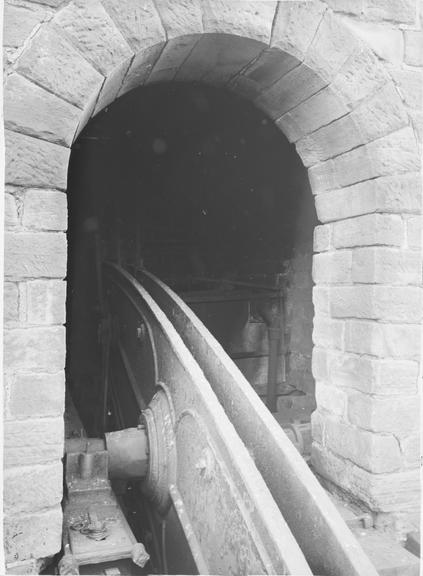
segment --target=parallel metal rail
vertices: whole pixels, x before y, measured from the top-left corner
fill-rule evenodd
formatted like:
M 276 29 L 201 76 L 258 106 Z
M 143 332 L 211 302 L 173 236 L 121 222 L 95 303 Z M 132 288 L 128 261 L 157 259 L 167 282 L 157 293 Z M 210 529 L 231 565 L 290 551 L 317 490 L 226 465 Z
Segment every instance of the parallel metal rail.
M 276 574 L 344 576 L 377 576 L 377 572 L 321 486 L 288 438 L 238 369 L 215 339 L 185 303 L 162 282 L 146 271 L 137 272 L 137 280 L 115 264 L 106 264 L 104 268 L 109 304 L 114 315 L 121 319 L 121 344 L 130 351 L 126 358 L 133 356 L 135 348 L 131 338 L 139 329 L 139 320 L 148 327 L 149 345 L 156 353 L 155 384 L 163 382 L 175 412 L 174 429 L 176 436 L 176 475 L 169 485 L 170 497 L 183 527 L 182 517 L 190 517 L 191 544 L 197 551 L 199 573 L 230 574 Z M 231 540 L 229 557 L 221 552 L 222 541 L 212 536 L 217 530 Z M 139 364 L 130 369 L 142 386 L 151 387 Z M 217 461 L 220 481 L 215 482 L 205 470 L 210 465 L 214 471 Z M 217 515 L 213 507 L 223 505 L 224 499 L 213 491 L 222 490 L 230 496 Z M 198 466 L 203 466 L 203 478 L 198 477 Z M 234 509 L 239 520 L 233 523 Z

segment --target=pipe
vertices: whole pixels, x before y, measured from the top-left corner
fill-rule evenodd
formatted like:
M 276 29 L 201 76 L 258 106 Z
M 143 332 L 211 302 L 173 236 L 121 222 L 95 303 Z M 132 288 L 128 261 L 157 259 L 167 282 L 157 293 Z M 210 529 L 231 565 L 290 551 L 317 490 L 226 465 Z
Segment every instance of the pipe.
M 269 410 L 273 413 L 277 412 L 277 388 L 278 366 L 278 359 L 282 336 L 283 331 L 281 318 L 283 309 L 283 296 L 277 301 L 265 302 L 259 305 L 258 310 L 268 328 L 269 353 L 266 404 Z

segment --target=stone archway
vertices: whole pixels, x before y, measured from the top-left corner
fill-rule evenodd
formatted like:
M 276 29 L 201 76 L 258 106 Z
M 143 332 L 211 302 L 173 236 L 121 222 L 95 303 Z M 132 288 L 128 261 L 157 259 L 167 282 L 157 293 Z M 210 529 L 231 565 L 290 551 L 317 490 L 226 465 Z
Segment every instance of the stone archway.
M 418 498 L 418 372 L 421 300 L 415 220 L 408 215 L 419 213 L 419 153 L 407 111 L 390 75 L 375 55 L 324 2 L 232 2 L 227 1 L 145 2 L 141 9 L 137 2 L 112 0 L 64 3 L 51 1 L 32 10 L 14 5 L 10 19 L 19 16 L 18 48 L 11 57 L 5 92 L 6 160 L 6 236 L 5 287 L 7 328 L 5 339 L 6 400 L 5 445 L 5 514 L 6 540 L 13 531 L 22 533 L 7 549 L 7 561 L 41 558 L 59 551 L 61 528 L 61 473 L 65 350 L 64 315 L 66 260 L 66 184 L 70 146 L 90 118 L 121 95 L 139 85 L 161 81 L 196 80 L 221 86 L 245 96 L 267 112 L 296 148 L 309 172 L 320 224 L 315 231 L 313 272 L 315 309 L 313 367 L 318 408 L 313 417 L 313 463 L 319 473 L 379 514 L 410 514 Z

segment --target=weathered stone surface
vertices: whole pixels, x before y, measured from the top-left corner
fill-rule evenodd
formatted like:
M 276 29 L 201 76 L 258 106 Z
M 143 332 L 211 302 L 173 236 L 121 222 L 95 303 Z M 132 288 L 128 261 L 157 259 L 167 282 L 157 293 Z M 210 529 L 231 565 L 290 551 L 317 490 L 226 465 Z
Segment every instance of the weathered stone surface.
M 369 99 L 361 103 L 352 113 L 337 120 L 298 141 L 297 150 L 303 160 L 304 164 L 308 166 L 335 156 L 384 136 L 407 125 L 410 121 L 397 91 L 391 82 Z
M 414 432 L 419 428 L 420 416 L 419 396 L 395 396 L 380 398 L 363 394 L 357 392 L 350 395 L 348 399 L 348 418 L 351 423 L 367 430 L 389 434 L 393 434 L 397 437 L 405 438 Z
M 381 21 L 382 20 L 405 24 L 412 24 L 416 19 L 416 0 L 365 0 L 363 10 L 363 15 L 365 19 Z
M 74 0 L 57 13 L 53 22 L 64 30 L 88 61 L 92 63 L 105 77 L 117 66 L 133 54 L 131 49 L 122 35 L 119 31 L 99 0 L 91 0 L 87 3 L 83 0 Z
M 80 110 L 76 107 L 64 101 L 17 74 L 13 74 L 8 77 L 4 96 L 5 118 L 5 126 L 11 130 L 53 142 L 70 146 L 79 120 Z
M 334 77 L 347 61 L 351 54 L 355 53 L 362 47 L 354 34 L 352 34 L 348 27 L 344 25 L 337 15 L 327 9 L 310 46 L 305 59 L 305 63 L 328 82 Z
M 7 277 L 20 278 L 35 278 L 39 277 L 62 278 L 66 275 L 67 248 L 66 237 L 64 233 L 52 233 L 44 232 L 32 233 L 28 232 L 16 233 L 9 232 L 5 234 L 5 274 Z
M 22 516 L 13 514 L 4 518 L 4 535 L 5 557 L 6 562 L 25 560 L 30 557 L 42 558 L 53 555 L 60 551 L 61 545 L 62 519 L 62 511 L 60 505 L 56 505 L 53 509 L 35 514 L 24 515 Z
M 312 336 L 314 345 L 335 349 L 342 349 L 344 344 L 344 328 L 345 330 L 344 322 L 340 320 L 335 320 L 322 316 L 316 316 L 314 317 L 313 328 L 313 334 Z
M 320 24 L 324 13 L 327 8 L 324 3 L 319 1 L 291 2 L 281 2 L 274 21 L 271 45 L 275 45 L 292 55 L 301 60 L 303 60 Z
M 185 34 L 195 34 L 203 32 L 202 7 L 200 0 L 185 0 L 177 2 L 170 0 L 156 0 L 156 5 L 167 34 L 167 38 L 172 39 Z
M 312 463 L 318 473 L 330 479 L 368 505 L 371 509 L 388 512 L 398 510 L 407 506 L 414 506 L 420 497 L 420 483 L 418 470 L 385 474 L 373 474 L 356 465 L 339 457 L 315 442 L 312 448 Z
M 326 222 L 375 212 L 412 213 L 420 213 L 422 201 L 421 179 L 418 173 L 407 174 L 383 177 L 362 182 L 342 189 L 316 195 L 316 208 L 319 221 Z
M 378 434 L 367 431 L 355 426 L 349 425 L 341 420 L 327 416 L 325 420 L 323 435 L 323 442 L 326 447 L 333 452 L 355 463 L 366 470 L 377 474 L 398 471 L 401 467 L 401 454 L 399 444 L 395 436 Z
M 64 35 L 59 33 L 51 26 L 44 26 L 36 35 L 28 48 L 19 60 L 17 71 L 36 83 L 80 108 L 84 107 L 91 94 L 98 91 L 103 81 L 101 74 L 93 68 L 91 64 L 84 59 L 80 53 L 65 40 Z
M 404 44 L 402 30 L 385 26 L 378 23 L 372 23 L 354 19 L 347 19 L 346 23 L 351 30 L 369 46 L 374 52 L 378 56 L 383 60 L 390 62 L 395 62 L 399 63 L 403 60 Z
M 405 104 L 411 108 L 418 110 L 421 110 L 421 103 L 423 99 L 423 74 L 421 70 L 414 70 L 395 67 L 391 67 L 390 72 L 399 92 L 404 100 Z
M 353 250 L 352 269 L 352 278 L 353 282 L 367 283 L 381 283 L 402 285 L 413 284 L 421 284 L 421 257 L 418 251 L 394 249 L 378 246 L 378 247 L 360 248 Z
M 14 322 L 18 321 L 19 317 L 19 295 L 18 288 L 17 284 L 9 282 L 5 282 L 3 286 L 3 299 L 4 309 L 3 307 L 4 321 L 5 323 Z
M 340 12 L 348 14 L 360 15 L 363 10 L 365 0 L 353 0 L 355 1 L 347 0 L 325 0 L 326 4 L 332 8 L 336 12 Z
M 4 8 L 4 27 L 3 42 L 4 46 L 14 48 L 22 47 L 25 41 L 47 16 L 46 10 L 38 6 L 32 4 L 31 9 L 28 5 L 24 6 L 13 5 L 6 1 Z
M 19 370 L 29 372 L 33 371 L 37 372 L 56 373 L 64 368 L 65 360 L 65 335 L 64 327 L 59 326 L 55 327 L 31 328 L 19 328 L 7 330 L 4 336 L 4 364 L 6 370 Z
M 250 0 L 240 3 L 234 3 L 230 0 L 203 0 L 202 4 L 203 10 L 203 14 L 204 32 L 215 32 L 238 35 L 254 39 L 269 44 L 272 31 L 272 25 L 277 5 L 277 1 L 269 1 L 265 2 Z
M 419 325 L 405 324 L 382 324 L 370 321 L 350 320 L 346 321 L 345 336 L 345 349 L 348 351 L 363 354 L 369 354 L 380 357 L 400 359 L 420 360 L 420 347 L 421 331 Z
M 358 246 L 375 245 L 382 245 L 401 246 L 403 241 L 404 229 L 403 221 L 399 215 L 381 214 L 371 214 L 348 219 L 343 221 L 338 221 L 333 224 L 333 234 L 332 241 L 334 247 L 339 248 Z
M 347 250 L 340 250 L 333 252 L 328 252 L 314 255 L 313 260 L 313 268 L 312 273 L 313 279 L 316 284 L 325 283 L 351 283 L 351 274 L 352 252 Z
M 62 189 L 66 189 L 67 179 L 67 172 L 70 149 L 25 135 L 5 130 L 6 160 L 5 170 L 6 174 L 6 183 L 24 186 L 48 187 Z
M 387 359 L 380 359 L 352 354 L 315 348 L 314 350 L 318 350 L 316 357 L 313 361 L 316 365 L 320 379 L 327 380 L 332 386 L 353 388 L 367 394 L 388 395 L 412 395 L 417 393 L 418 371 L 418 366 L 417 362 Z
M 136 55 L 134 59 L 133 59 L 124 79 L 121 87 L 117 95 L 118 97 L 139 86 L 142 86 L 150 74 L 161 53 L 164 49 L 165 43 L 160 43 L 151 48 L 145 50 Z
M 20 225 L 20 220 L 18 210 L 18 205 L 16 197 L 14 195 L 6 193 L 4 197 L 4 224 L 6 229 L 15 227 Z
M 322 285 L 313 286 L 313 294 L 312 299 L 315 311 L 323 314 L 324 315 L 329 315 L 329 302 L 330 288 Z
M 320 225 L 316 226 L 314 230 L 314 234 L 313 247 L 315 252 L 322 252 L 330 249 L 332 245 L 332 226 L 327 224 L 328 225 Z
M 50 324 L 64 324 L 65 318 L 66 283 L 60 280 L 36 280 L 20 284 L 20 295 L 21 307 L 24 302 L 26 311 L 22 313 L 22 320 L 29 324 L 41 325 Z
M 198 41 L 200 37 L 197 35 L 189 35 L 173 39 L 166 43 L 151 72 L 145 80 L 145 83 L 151 83 L 163 81 L 171 81 L 175 76 L 179 68 L 191 52 Z
M 64 412 L 65 390 L 64 372 L 62 371 L 54 374 L 26 373 L 18 373 L 10 376 L 6 379 L 7 389 L 7 398 L 6 407 L 8 419 L 17 420 L 42 417 L 58 417 L 62 416 Z
M 327 381 L 328 377 L 328 351 L 324 348 L 314 346 L 312 354 L 312 373 L 314 378 L 318 381 Z
M 291 142 L 295 142 L 304 136 L 324 126 L 345 115 L 349 110 L 342 97 L 331 89 L 330 85 L 312 96 L 294 108 L 277 120 L 277 124 Z
M 331 83 L 331 88 L 345 98 L 345 101 L 354 106 L 364 98 L 369 96 L 382 87 L 390 81 L 390 77 L 386 69 L 369 48 L 363 46 L 360 50 L 353 52 L 342 68 L 334 78 Z
M 316 193 L 349 185 L 369 179 L 387 175 L 418 171 L 420 167 L 420 161 L 413 129 L 408 126 L 387 136 L 378 139 L 370 143 L 340 155 L 333 159 L 314 166 L 308 171 L 312 187 Z
M 348 400 L 348 395 L 345 389 L 338 388 L 324 384 L 321 382 L 317 381 L 315 390 L 317 406 L 335 415 L 342 417 L 345 413 Z
M 27 512 L 31 513 L 60 504 L 62 497 L 63 471 L 63 464 L 59 461 L 53 464 L 13 468 L 5 470 L 3 481 L 4 483 L 4 497 L 3 501 L 4 511 L 6 515 L 18 514 Z
M 263 48 L 261 43 L 254 40 L 233 36 L 214 34 L 209 34 L 200 38 L 192 51 L 177 72 L 175 79 L 178 81 L 203 81 L 214 85 L 219 84 L 224 84 L 232 77 L 259 55 Z
M 146 0 L 142 4 L 137 0 L 127 0 L 123 6 L 121 0 L 102 0 L 102 4 L 132 49 L 135 53 L 165 40 L 166 36 L 158 11 L 153 0 Z
M 67 229 L 67 196 L 62 192 L 51 190 L 26 190 L 24 197 L 24 204 L 22 221 L 23 227 L 41 230 L 63 231 Z
M 414 216 L 407 219 L 407 240 L 409 248 L 420 248 L 422 244 L 422 240 L 423 220 L 421 216 Z
M 290 71 L 255 100 L 256 104 L 267 112 L 272 119 L 280 118 L 284 114 L 326 86 L 327 82 L 315 72 L 305 64 L 301 64 Z
M 405 63 L 412 66 L 423 66 L 423 36 L 422 31 L 407 30 L 404 32 L 405 38 Z
M 18 421 L 5 421 L 4 426 L 4 464 L 5 468 L 9 468 L 60 461 L 63 455 L 64 437 L 64 427 L 63 418 L 43 418 Z
M 336 286 L 331 289 L 330 302 L 330 313 L 333 318 L 363 318 L 394 322 L 412 323 L 417 324 L 422 318 L 422 292 L 421 287 L 399 286 L 358 285 L 360 286 Z
M 420 464 L 421 458 L 421 435 L 419 431 L 403 439 L 400 439 L 400 443 L 405 467 L 410 468 L 418 468 Z M 408 414 L 405 419 L 409 418 Z M 417 402 L 414 404 L 418 406 Z
M 264 50 L 242 73 L 242 75 L 256 83 L 264 90 L 268 88 L 275 82 L 295 67 L 301 62 L 296 58 L 278 48 L 274 47 Z

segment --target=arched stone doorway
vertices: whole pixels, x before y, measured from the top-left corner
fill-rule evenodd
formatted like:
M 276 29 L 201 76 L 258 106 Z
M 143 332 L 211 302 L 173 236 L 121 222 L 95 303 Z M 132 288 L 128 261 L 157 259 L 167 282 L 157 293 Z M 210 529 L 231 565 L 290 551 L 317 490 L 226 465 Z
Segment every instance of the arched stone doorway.
M 146 2 L 141 9 L 134 2 L 51 2 L 21 16 L 19 46 L 8 74 L 5 95 L 7 214 L 5 273 L 8 329 L 5 336 L 6 402 L 5 445 L 5 487 L 6 537 L 21 531 L 20 537 L 7 547 L 7 562 L 45 557 L 60 549 L 63 405 L 64 315 L 66 260 L 66 183 L 70 146 L 91 117 L 132 88 L 160 81 L 199 80 L 234 91 L 264 110 L 295 145 L 308 171 L 321 225 L 315 229 L 313 274 L 315 307 L 313 367 L 318 408 L 313 417 L 313 463 L 319 473 L 381 515 L 408 516 L 416 507 L 418 487 L 418 420 L 417 383 L 420 342 L 420 259 L 414 214 L 419 214 L 419 156 L 415 135 L 402 99 L 391 77 L 374 53 L 322 2 L 192 2 L 188 3 Z M 28 497 L 15 501 L 17 481 Z M 51 482 L 46 492 L 45 475 Z

